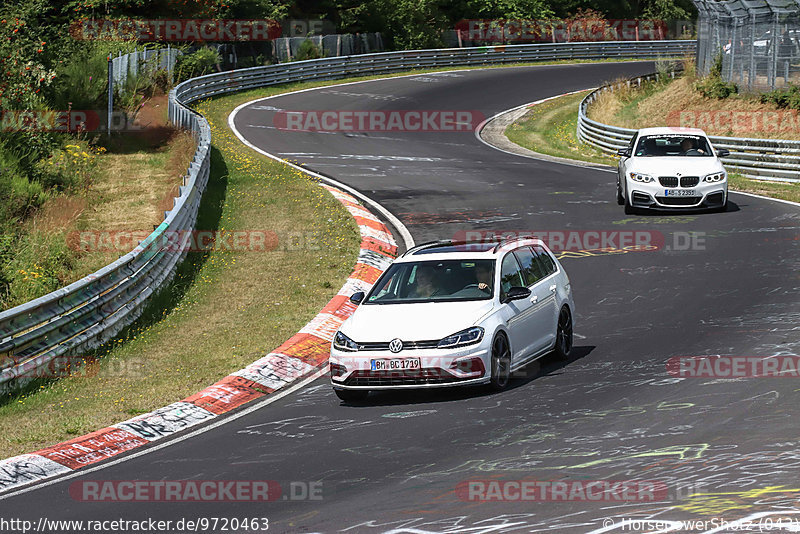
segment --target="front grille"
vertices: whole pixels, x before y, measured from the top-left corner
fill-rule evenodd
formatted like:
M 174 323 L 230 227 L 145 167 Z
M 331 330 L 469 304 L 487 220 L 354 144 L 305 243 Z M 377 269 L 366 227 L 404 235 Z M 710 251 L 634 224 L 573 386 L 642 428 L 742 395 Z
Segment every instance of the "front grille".
M 681 187 L 689 188 L 690 187 L 696 187 L 699 182 L 699 176 L 685 176 L 680 178 L 680 183 Z
M 660 176 L 659 179 L 659 183 L 664 187 L 669 187 L 671 188 L 678 187 L 679 182 L 678 177 L 674 176 Z
M 459 381 L 460 379 L 440 368 L 422 368 L 424 369 L 410 370 L 378 371 L 362 370 L 354 371 L 343 384 L 350 386 L 389 386 L 412 385 L 430 385 L 450 383 Z
M 408 341 L 410 342 L 403 341 L 403 350 L 412 350 L 436 348 L 438 346 L 439 340 L 429 340 L 427 341 Z M 365 343 L 357 342 L 360 351 L 389 351 L 389 342 L 363 342 Z
M 657 197 L 658 202 L 664 205 L 675 206 L 693 206 L 699 203 L 700 197 Z

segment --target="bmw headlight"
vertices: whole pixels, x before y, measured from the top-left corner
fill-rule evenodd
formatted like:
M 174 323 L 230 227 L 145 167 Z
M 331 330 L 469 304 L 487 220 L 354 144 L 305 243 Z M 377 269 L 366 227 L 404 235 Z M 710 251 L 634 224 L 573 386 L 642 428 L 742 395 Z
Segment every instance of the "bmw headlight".
M 725 172 L 717 172 L 719 173 L 710 174 L 705 176 L 703 180 L 705 182 L 717 182 L 725 180 L 726 177 Z
M 484 333 L 484 329 L 481 327 L 472 327 L 449 336 L 440 340 L 437 346 L 439 348 L 452 348 L 474 344 L 480 342 Z
M 633 181 L 645 183 L 649 183 L 654 181 L 654 178 L 652 176 L 645 174 L 631 172 L 630 177 Z
M 342 351 L 353 352 L 358 351 L 359 349 L 358 345 L 352 340 L 345 335 L 341 331 L 337 331 L 334 337 L 333 345 L 337 349 Z

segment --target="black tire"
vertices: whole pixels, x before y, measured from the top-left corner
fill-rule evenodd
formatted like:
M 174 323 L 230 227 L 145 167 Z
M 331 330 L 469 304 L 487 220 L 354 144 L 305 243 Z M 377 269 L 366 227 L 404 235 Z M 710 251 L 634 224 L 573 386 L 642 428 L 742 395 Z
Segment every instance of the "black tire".
M 719 207 L 714 210 L 716 212 L 722 213 L 726 212 L 728 207 L 728 204 L 727 197 L 723 205 Z
M 493 391 L 501 391 L 507 387 L 510 380 L 511 356 L 511 352 L 508 340 L 504 334 L 498 334 L 495 338 L 492 344 L 491 375 L 490 386 Z
M 624 199 L 624 213 L 627 215 L 633 215 L 637 213 L 637 211 L 629 202 L 628 198 L 626 196 Z
M 569 359 L 573 344 L 573 326 L 570 309 L 566 306 L 563 306 L 560 312 L 557 325 L 555 348 L 555 352 L 558 358 L 562 360 Z
M 354 390 L 334 389 L 336 396 L 341 400 L 346 402 L 353 401 L 362 401 L 366 399 L 369 394 L 369 390 Z
M 619 181 L 617 183 L 617 190 L 616 188 L 617 194 L 617 201 L 618 205 L 624 205 L 625 203 L 625 198 L 623 194 L 622 195 L 621 185 Z

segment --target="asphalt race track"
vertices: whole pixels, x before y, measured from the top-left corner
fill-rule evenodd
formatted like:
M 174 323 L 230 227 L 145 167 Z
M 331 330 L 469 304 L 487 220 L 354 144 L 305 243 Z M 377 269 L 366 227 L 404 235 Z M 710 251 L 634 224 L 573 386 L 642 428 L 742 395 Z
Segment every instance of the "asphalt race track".
M 783 518 L 800 509 L 800 434 L 796 414 L 800 400 L 799 382 L 790 378 L 713 379 L 673 377 L 665 365 L 671 357 L 702 355 L 763 356 L 800 354 L 800 207 L 732 193 L 727 213 L 625 215 L 614 199 L 615 173 L 507 155 L 481 143 L 472 132 L 289 133 L 275 128 L 273 120 L 277 110 L 477 110 L 485 116 L 535 100 L 655 70 L 651 62 L 501 68 L 421 75 L 323 88 L 252 103 L 235 116 L 236 128 L 254 145 L 346 183 L 377 200 L 402 220 L 418 243 L 476 230 L 639 231 L 662 237 L 664 246 L 657 251 L 565 251 L 561 259 L 572 281 L 576 303 L 574 359 L 566 364 L 547 358 L 532 366 L 499 395 L 474 390 L 373 393 L 368 402 L 348 405 L 336 399 L 325 377 L 255 412 L 190 439 L 115 465 L 0 501 L 0 509 L 24 519 L 170 519 L 212 517 L 268 517 L 271 532 L 593 532 L 643 532 L 603 522 L 604 518 L 721 519 L 731 522 L 759 512 L 779 511 Z M 276 502 L 170 503 L 76 502 L 67 491 L 76 480 L 275 480 L 285 489 Z M 668 493 L 656 502 L 614 500 L 543 502 L 466 501 L 456 489 L 461 481 L 486 480 L 647 480 L 664 484 Z M 303 485 L 314 481 L 320 498 L 303 499 Z

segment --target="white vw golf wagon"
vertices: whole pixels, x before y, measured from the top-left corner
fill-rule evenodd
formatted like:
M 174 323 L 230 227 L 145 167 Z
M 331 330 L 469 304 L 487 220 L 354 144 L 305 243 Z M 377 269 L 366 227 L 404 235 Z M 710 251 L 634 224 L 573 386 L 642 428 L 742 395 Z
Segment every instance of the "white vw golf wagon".
M 488 384 L 497 391 L 505 388 L 513 371 L 552 351 L 567 359 L 572 348 L 574 304 L 569 279 L 562 266 L 545 245 L 538 239 L 515 239 L 509 241 L 469 243 L 447 241 L 424 244 L 411 249 L 393 262 L 367 294 L 357 292 L 349 298 L 359 306 L 335 335 L 331 348 L 330 367 L 333 388 L 341 400 L 362 400 L 373 390 Z

